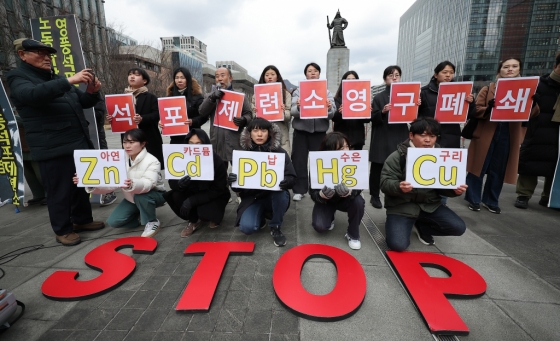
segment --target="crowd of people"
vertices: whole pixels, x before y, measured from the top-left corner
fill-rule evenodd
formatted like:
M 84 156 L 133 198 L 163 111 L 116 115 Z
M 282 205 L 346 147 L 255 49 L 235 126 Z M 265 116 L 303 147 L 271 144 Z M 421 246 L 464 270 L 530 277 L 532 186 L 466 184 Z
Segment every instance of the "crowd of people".
M 342 83 L 334 96 L 329 91 L 324 103 L 328 113 L 327 118 L 305 119 L 300 118 L 300 91 L 288 91 L 277 67 L 270 65 L 263 69 L 258 83 L 282 83 L 281 122 L 271 122 L 256 116 L 255 101 L 245 97 L 240 116 L 232 119 L 238 130 L 226 129 L 210 124 L 210 136 L 201 128 L 207 121 L 214 122 L 216 109 L 226 90 L 234 91 L 232 72 L 226 68 L 218 68 L 215 73 L 216 87 L 204 97 L 201 86 L 186 68 L 175 69 L 167 96 L 185 96 L 187 104 L 189 134 L 171 137 L 170 144 L 213 144 L 214 179 L 203 181 L 186 176 L 178 180 L 169 180 L 167 191 L 162 175 L 164 165 L 157 98 L 148 88 L 150 77 L 142 68 L 133 68 L 128 71 L 128 86 L 123 92 L 133 94 L 136 115 L 133 119 L 139 126 L 121 135 L 122 146 L 126 154 L 127 179 L 121 188 L 124 198 L 112 211 L 106 223 L 94 221 L 88 193 L 104 194 L 104 205 L 116 201 L 115 188 L 79 188 L 73 157 L 74 150 L 93 148 L 83 110 L 96 106 L 97 112 L 102 112 L 99 81 L 87 68 L 66 79 L 52 72 L 52 55 L 56 50 L 35 40 L 19 39 L 13 43 L 22 63 L 7 76 L 12 102 L 20 115 L 21 129 L 28 153 L 25 174 L 34 195 L 30 203 L 46 203 L 56 240 L 64 245 L 77 245 L 81 239 L 76 232 L 98 230 L 107 225 L 114 227 L 130 227 L 145 226 L 142 236 L 151 238 L 163 228 L 156 215 L 157 208 L 167 203 L 175 214 L 187 222 L 179 237 L 188 237 L 207 223 L 212 229 L 221 226 L 226 207 L 233 197 L 239 203 L 234 224 L 241 232 L 250 235 L 268 226 L 275 246 L 287 245 L 281 226 L 292 201 L 301 201 L 307 193 L 313 202 L 312 226 L 319 234 L 335 229 L 335 211 L 347 212 L 348 220 L 345 236 L 351 249 L 361 249 L 359 226 L 364 213 L 365 203 L 362 191 L 349 188 L 343 183 L 316 189 L 311 188 L 308 170 L 309 151 L 361 150 L 366 143 L 366 124 L 371 122 L 369 191 L 371 205 L 377 209 L 386 208 L 386 240 L 390 249 L 400 251 L 408 249 L 412 230 L 425 245 L 434 245 L 433 236 L 459 236 L 465 232 L 466 226 L 463 220 L 447 206 L 447 198 L 464 195 L 470 210 L 479 212 L 481 205 L 493 213 L 500 214 L 499 197 L 504 183 L 517 184 L 515 207 L 526 209 L 541 175 L 546 179 L 539 204 L 547 206 L 557 160 L 560 117 L 560 56 L 556 57 L 553 72 L 540 78 L 529 122 L 497 122 L 489 120 L 497 87 L 493 81 L 475 96 L 471 94 L 465 98 L 472 135 L 468 153 L 466 182 L 453 189 L 414 188 L 406 179 L 406 156 L 409 148 L 460 148 L 462 131 L 460 124 L 441 124 L 434 119 L 440 84 L 454 81 L 455 65 L 447 60 L 438 64 L 429 83 L 421 88 L 417 119 L 410 123 L 389 124 L 391 84 L 401 81 L 402 69 L 396 65 L 388 66 L 381 76 L 387 87 L 372 99 L 370 119 L 343 120 Z M 234 169 L 228 173 L 235 150 L 284 154 L 284 175 L 277 191 L 231 187 L 238 179 Z M 522 61 L 516 57 L 499 62 L 496 79 L 522 76 Z M 321 79 L 321 69 L 317 63 L 309 63 L 302 69 L 306 80 Z M 347 71 L 341 80 L 360 79 L 356 71 Z M 100 135 L 100 148 L 107 148 L 104 133 Z M 73 85 L 87 84 L 85 93 Z

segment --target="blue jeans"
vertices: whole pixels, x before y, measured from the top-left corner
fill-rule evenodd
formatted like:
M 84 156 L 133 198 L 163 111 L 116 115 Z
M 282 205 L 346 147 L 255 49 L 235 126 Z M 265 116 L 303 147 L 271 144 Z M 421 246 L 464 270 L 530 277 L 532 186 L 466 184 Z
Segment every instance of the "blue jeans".
M 111 213 L 107 221 L 107 225 L 114 227 L 134 228 L 138 226 L 138 218 L 140 217 L 141 224 L 144 225 L 156 219 L 156 208 L 161 206 L 165 203 L 165 199 L 163 197 L 163 193 L 152 189 L 150 192 L 134 195 L 134 204 L 125 199 L 123 199 L 115 209 Z
M 348 227 L 347 232 L 352 239 L 358 240 L 360 239 L 359 230 L 359 226 L 364 213 L 365 201 L 361 195 L 358 195 L 351 199 L 344 199 L 335 204 L 324 204 L 316 202 L 313 209 L 312 216 L 312 225 L 315 230 L 320 233 L 327 232 L 334 218 L 335 213 L 337 210 L 348 213 Z
M 498 206 L 498 202 L 502 189 L 509 156 L 510 145 L 509 122 L 500 122 L 497 126 L 485 159 L 480 177 L 471 173 L 467 173 L 466 183 L 468 186 L 465 196 L 465 200 L 471 203 L 476 204 L 482 203 L 492 206 Z M 482 194 L 482 188 L 484 175 L 486 175 L 486 181 L 484 185 L 484 191 Z
M 385 227 L 386 229 L 386 239 L 388 247 L 392 250 L 397 251 L 403 251 L 407 249 L 410 243 L 410 236 L 413 226 L 416 225 L 417 229 L 423 234 L 428 234 L 434 236 L 460 236 L 466 231 L 466 223 L 454 212 L 446 206 L 440 205 L 433 213 L 429 213 L 422 211 L 417 218 L 410 217 L 392 214 L 388 214 Z
M 265 213 L 269 213 L 272 212 L 272 218 L 269 222 L 269 227 L 280 227 L 282 224 L 284 215 L 287 210 L 290 200 L 288 191 L 271 191 L 270 194 L 262 198 L 256 199 L 243 213 L 239 222 L 239 229 L 247 235 L 249 235 L 259 230 L 261 221 L 265 217 Z

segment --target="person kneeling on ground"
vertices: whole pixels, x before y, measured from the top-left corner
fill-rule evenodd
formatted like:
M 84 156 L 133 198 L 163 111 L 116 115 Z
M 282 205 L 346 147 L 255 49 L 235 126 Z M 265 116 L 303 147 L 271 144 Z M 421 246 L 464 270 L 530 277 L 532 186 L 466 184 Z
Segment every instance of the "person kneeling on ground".
M 385 204 L 387 215 L 386 226 L 386 238 L 388 247 L 395 251 L 403 251 L 409 247 L 411 230 L 415 227 L 418 238 L 424 245 L 431 245 L 435 244 L 433 236 L 460 236 L 465 232 L 466 226 L 463 220 L 449 208 L 441 203 L 441 196 L 454 197 L 462 195 L 467 190 L 467 185 L 461 185 L 455 189 L 431 189 L 413 188 L 411 184 L 405 180 L 406 176 L 406 159 L 408 148 L 439 148 L 436 141 L 440 131 L 440 124 L 432 118 L 422 117 L 413 121 L 410 126 L 409 138 L 398 146 L 396 151 L 391 154 L 384 163 L 381 175 L 381 190 L 385 195 Z
M 310 189 L 309 192 L 311 198 L 315 203 L 312 214 L 312 226 L 318 232 L 322 233 L 334 229 L 334 215 L 337 210 L 348 213 L 348 227 L 345 236 L 348 240 L 348 244 L 351 249 L 359 250 L 361 247 L 359 232 L 359 226 L 364 213 L 365 202 L 361 194 L 361 190 L 351 190 L 346 187 L 343 182 L 331 188 L 325 186 L 321 189 Z M 334 132 L 326 135 L 320 146 L 319 151 L 324 151 L 349 150 L 349 145 L 348 140 L 344 134 L 338 132 Z
M 152 237 L 159 232 L 161 225 L 156 216 L 156 207 L 162 206 L 165 202 L 163 195 L 165 190 L 160 172 L 160 163 L 157 158 L 147 152 L 146 147 L 146 134 L 141 130 L 137 128 L 124 132 L 123 146 L 127 155 L 126 159 L 127 177 L 123 190 L 124 198 L 112 212 L 107 220 L 107 224 L 113 227 L 133 228 L 139 226 L 139 218 L 141 223 L 146 225 L 141 237 Z M 86 187 L 87 193 L 105 194 L 116 190 L 116 187 Z M 78 179 L 75 175 L 73 183 L 78 184 Z
M 282 137 L 280 129 L 274 124 L 262 118 L 256 118 L 251 121 L 241 134 L 240 141 L 241 147 L 247 151 L 277 153 L 285 154 L 284 171 L 284 179 L 279 183 L 280 191 L 274 191 L 254 189 L 231 188 L 240 195 L 241 201 L 237 211 L 236 224 L 244 234 L 249 235 L 265 227 L 266 223 L 265 217 L 271 217 L 269 223 L 275 246 L 282 246 L 286 245 L 286 239 L 281 230 L 284 215 L 289 207 L 290 201 L 289 190 L 295 185 L 296 174 L 290 158 L 286 151 L 281 148 Z M 227 181 L 230 185 L 237 180 L 237 174 L 230 173 Z
M 230 193 L 227 181 L 227 169 L 222 159 L 214 151 L 213 156 L 214 180 L 207 181 L 193 179 L 188 175 L 178 180 L 169 180 L 169 184 L 171 191 L 167 192 L 163 195 L 170 207 L 177 216 L 188 221 L 187 225 L 182 231 L 180 235 L 184 238 L 189 236 L 200 227 L 203 221 L 209 221 L 209 227 L 214 228 L 218 227 L 223 218 L 226 206 L 230 197 Z M 191 128 L 189 134 L 185 136 L 184 143 L 193 144 L 211 144 L 209 137 L 202 129 L 195 128 Z

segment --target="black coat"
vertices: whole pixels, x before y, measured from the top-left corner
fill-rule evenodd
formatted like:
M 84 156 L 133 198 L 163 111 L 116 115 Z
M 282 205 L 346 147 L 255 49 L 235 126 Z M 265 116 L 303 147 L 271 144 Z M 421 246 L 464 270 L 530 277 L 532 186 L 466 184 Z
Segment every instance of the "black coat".
M 553 107 L 560 93 L 560 84 L 552 80 L 549 75 L 541 76 L 536 92 L 540 97 L 538 104 L 540 110 L 540 114 L 531 118 L 527 125 L 527 129 L 524 140 L 521 146 L 518 170 L 518 174 L 551 177 L 553 177 L 558 159 L 559 133 L 560 126 L 558 122 L 551 122 L 554 111 Z
M 191 95 L 190 99 L 185 95 L 186 99 L 187 109 L 188 118 L 192 120 L 192 124 L 191 124 L 190 128 L 199 128 L 203 125 L 209 120 L 209 116 L 201 116 L 199 113 L 199 108 L 203 101 L 205 97 L 201 94 L 196 95 Z M 182 143 L 186 135 L 180 135 L 176 136 L 171 136 L 170 139 L 171 143 Z
M 342 114 L 338 111 L 340 106 L 342 105 L 342 98 L 334 98 L 336 111 L 332 119 L 334 123 L 333 131 L 343 133 L 349 140 L 350 145 L 353 146 L 359 145 L 361 150 L 361 148 L 365 143 L 365 129 L 364 124 L 370 121 L 367 119 L 343 119 Z
M 397 146 L 404 140 L 408 138 L 409 130 L 407 123 L 402 123 L 388 124 L 388 113 L 381 113 L 384 106 L 390 103 L 390 88 L 388 85 L 385 90 L 374 97 L 372 101 L 371 121 L 372 123 L 372 132 L 369 151 L 369 161 L 374 163 L 383 164 L 390 154 L 397 150 Z
M 95 116 L 98 135 L 99 143 L 99 149 L 108 149 L 108 145 L 106 139 L 106 134 L 104 126 L 106 114 L 106 108 L 104 100 L 100 100 L 94 107 Z
M 420 96 L 421 102 L 419 109 L 418 117 L 424 116 L 425 117 L 430 117 L 434 118 L 436 107 L 439 87 L 435 78 L 432 78 L 429 84 L 421 88 Z M 461 132 L 460 124 L 442 124 L 440 134 L 436 142 L 443 148 L 460 148 Z M 469 104 L 468 117 L 472 117 L 475 113 L 475 100 Z
M 89 123 L 85 117 L 83 109 L 92 107 L 98 102 L 100 98 L 98 93 L 91 94 L 81 91 L 69 83 L 66 78 L 53 74 L 49 71 L 43 70 L 21 61 L 20 66 L 7 74 L 7 79 L 11 92 L 11 99 L 23 121 L 26 129 L 25 133 L 27 142 L 30 148 L 33 159 L 37 161 L 48 160 L 63 156 L 73 155 L 74 150 L 95 148 L 90 139 L 88 127 Z

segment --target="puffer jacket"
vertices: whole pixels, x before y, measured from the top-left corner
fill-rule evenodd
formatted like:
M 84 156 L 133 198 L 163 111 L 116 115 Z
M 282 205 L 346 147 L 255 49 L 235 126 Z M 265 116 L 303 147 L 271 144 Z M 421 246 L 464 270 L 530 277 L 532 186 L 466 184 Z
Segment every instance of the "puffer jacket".
M 291 150 L 289 136 L 290 125 L 291 119 L 291 113 L 292 97 L 288 90 L 283 91 L 283 102 L 285 106 L 284 115 L 284 121 L 274 122 L 279 128 L 282 134 L 282 142 L 281 147 L 290 154 Z M 256 113 L 255 96 L 253 96 L 251 100 L 251 105 L 252 111 L 256 118 Z

